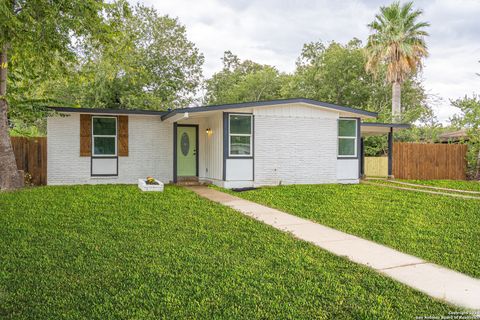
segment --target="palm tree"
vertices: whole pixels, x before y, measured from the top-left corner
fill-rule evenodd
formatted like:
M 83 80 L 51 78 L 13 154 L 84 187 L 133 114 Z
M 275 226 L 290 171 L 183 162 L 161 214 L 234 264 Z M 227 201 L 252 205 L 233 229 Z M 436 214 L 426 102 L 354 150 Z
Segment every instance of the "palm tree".
M 375 74 L 384 67 L 386 67 L 386 80 L 392 84 L 392 115 L 393 121 L 399 122 L 401 118 L 401 85 L 410 74 L 415 74 L 416 70 L 421 68 L 421 62 L 422 58 L 428 56 L 427 47 L 424 38 L 429 34 L 423 29 L 431 24 L 424 22 L 417 22 L 418 18 L 423 14 L 423 10 L 414 10 L 412 1 L 402 5 L 397 1 L 388 6 L 384 6 L 380 8 L 380 13 L 376 15 L 374 21 L 368 25 L 373 33 L 368 37 L 367 49 L 367 59 L 366 70 Z

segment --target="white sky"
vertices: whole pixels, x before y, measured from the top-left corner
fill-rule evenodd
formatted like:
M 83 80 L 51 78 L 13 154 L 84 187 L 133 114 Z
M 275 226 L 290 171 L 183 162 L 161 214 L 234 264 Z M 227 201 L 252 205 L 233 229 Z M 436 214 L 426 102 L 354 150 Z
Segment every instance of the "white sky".
M 365 42 L 369 32 L 366 25 L 371 22 L 380 5 L 387 5 L 392 1 L 372 0 L 347 0 L 337 1 L 315 0 L 300 0 L 294 1 L 274 0 L 144 0 L 143 3 L 157 8 L 160 13 L 179 18 L 180 22 L 186 26 L 189 39 L 194 42 L 205 56 L 204 74 L 207 78 L 222 67 L 221 59 L 224 51 L 229 50 L 241 58 L 275 66 L 281 71 L 292 72 L 295 67 L 295 61 L 299 54 L 304 43 L 320 40 L 326 42 L 333 40 L 344 43 L 356 36 Z M 458 110 L 450 105 L 449 100 L 480 92 L 480 67 L 480 0 L 415 0 L 415 6 L 424 10 L 423 20 L 430 22 L 431 26 L 428 30 L 430 36 L 427 40 L 430 56 L 425 60 L 423 74 L 425 88 L 435 101 L 433 106 L 439 120 L 445 123 Z

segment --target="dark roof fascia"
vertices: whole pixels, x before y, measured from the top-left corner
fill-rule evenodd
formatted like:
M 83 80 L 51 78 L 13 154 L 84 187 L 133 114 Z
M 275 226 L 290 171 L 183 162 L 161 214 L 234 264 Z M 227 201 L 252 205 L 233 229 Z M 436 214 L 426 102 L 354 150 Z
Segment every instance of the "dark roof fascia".
M 362 121 L 361 126 L 370 127 L 378 127 L 397 128 L 403 128 L 407 129 L 412 127 L 411 126 L 410 124 L 388 123 L 384 123 L 368 122 L 363 122 Z
M 233 109 L 240 108 L 257 107 L 277 105 L 295 103 L 305 103 L 327 108 L 346 112 L 369 116 L 373 117 L 377 117 L 379 113 L 362 110 L 354 108 L 336 105 L 319 101 L 309 99 L 301 98 L 297 98 L 295 99 L 284 99 L 265 101 L 251 102 L 230 104 L 216 105 L 196 107 L 176 109 L 162 116 L 161 119 L 165 120 L 169 118 L 178 113 L 185 112 L 192 113 L 199 112 L 212 111 Z
M 61 107 L 50 107 L 48 108 L 60 112 L 71 112 L 78 113 L 101 114 L 128 114 L 149 115 L 153 115 L 162 116 L 169 113 L 166 111 L 144 110 L 115 109 L 110 109 L 88 108 L 83 108 Z

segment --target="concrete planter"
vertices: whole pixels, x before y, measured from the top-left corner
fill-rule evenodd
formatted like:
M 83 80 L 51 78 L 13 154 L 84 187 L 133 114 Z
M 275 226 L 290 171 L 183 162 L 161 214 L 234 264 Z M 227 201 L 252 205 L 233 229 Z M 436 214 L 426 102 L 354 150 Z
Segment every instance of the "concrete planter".
M 164 188 L 164 184 L 161 182 L 155 179 L 155 181 L 159 184 L 155 185 L 150 185 L 146 183 L 146 179 L 138 179 L 138 187 L 143 191 L 144 191 L 163 192 Z

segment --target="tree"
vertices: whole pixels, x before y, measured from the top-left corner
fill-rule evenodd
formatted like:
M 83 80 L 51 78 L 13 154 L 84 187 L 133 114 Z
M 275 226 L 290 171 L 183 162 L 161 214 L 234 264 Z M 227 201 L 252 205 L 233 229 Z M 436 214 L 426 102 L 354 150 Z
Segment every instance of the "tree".
M 424 38 L 429 34 L 423 29 L 430 24 L 426 22 L 418 22 L 418 18 L 423 14 L 422 10 L 413 10 L 413 1 L 402 5 L 397 1 L 388 6 L 380 8 L 380 14 L 377 14 L 374 21 L 368 25 L 373 33 L 369 36 L 367 45 L 368 59 L 366 64 L 366 68 L 369 72 L 376 73 L 383 67 L 386 68 L 386 79 L 392 83 L 392 117 L 394 121 L 401 121 L 401 86 L 410 73 L 415 73 L 417 69 L 421 67 L 421 60 L 428 55 L 427 48 Z
M 304 97 L 332 103 L 354 107 L 377 112 L 381 121 L 389 121 L 391 113 L 389 102 L 391 98 L 391 92 L 389 84 L 381 77 L 374 76 L 365 70 L 366 54 L 362 42 L 357 39 L 353 39 L 346 44 L 332 42 L 327 45 L 320 42 L 309 43 L 304 45 L 301 55 L 297 60 L 297 68 L 290 81 L 282 88 L 283 97 Z M 404 120 L 408 122 L 414 122 L 431 111 L 427 104 L 427 97 L 422 86 L 415 73 L 411 73 L 404 81 L 404 107 L 405 111 Z M 379 69 L 379 75 L 383 75 L 383 71 Z
M 253 101 L 269 100 L 281 98 L 281 89 L 286 78 L 286 76 L 273 67 L 268 65 L 262 65 L 249 60 L 242 61 L 235 55 L 228 51 L 226 51 L 222 60 L 224 65 L 222 70 L 214 74 L 211 78 L 206 81 L 206 87 L 205 104 L 216 104 L 235 103 Z
M 50 66 L 62 63 L 75 57 L 75 53 L 72 48 L 73 40 L 80 41 L 85 38 L 94 37 L 100 39 L 108 36 L 109 30 L 105 27 L 103 14 L 106 4 L 99 0 L 65 0 L 52 2 L 48 0 L 2 0 L 0 4 L 0 120 L 0 190 L 7 190 L 22 186 L 22 181 L 17 169 L 9 135 L 9 123 L 7 118 L 9 93 L 6 86 L 10 82 L 9 74 L 19 77 L 26 73 L 31 77 L 40 75 L 48 70 Z M 10 66 L 8 56 L 12 57 Z
M 466 128 L 469 139 L 468 143 L 469 147 L 467 156 L 467 160 L 469 165 L 469 170 L 474 177 L 478 180 L 480 180 L 480 96 L 474 95 L 471 97 L 466 97 L 452 101 L 452 105 L 460 109 L 461 113 L 462 114 L 454 116 L 451 120 L 451 124 L 459 128 Z
M 201 85 L 204 57 L 191 41 L 187 39 L 185 27 L 175 19 L 161 15 L 153 8 L 137 4 L 135 7 L 113 12 L 106 20 L 115 35 L 108 43 L 99 43 L 95 40 L 88 42 L 78 63 L 71 66 L 73 76 L 67 81 L 60 79 L 48 85 L 53 96 L 62 97 L 66 104 L 80 105 L 84 107 L 134 109 L 149 109 L 164 110 L 171 108 L 184 107 L 192 103 Z

